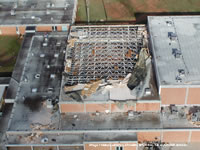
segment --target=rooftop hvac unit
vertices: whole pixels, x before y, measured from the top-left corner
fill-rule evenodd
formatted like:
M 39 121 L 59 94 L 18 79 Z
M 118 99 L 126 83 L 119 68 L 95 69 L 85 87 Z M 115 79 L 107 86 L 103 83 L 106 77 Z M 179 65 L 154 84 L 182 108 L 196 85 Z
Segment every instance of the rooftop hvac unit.
M 172 26 L 172 21 L 166 21 L 166 23 L 168 26 Z
M 182 52 L 176 48 L 173 48 L 172 50 L 172 54 L 173 54 L 175 58 L 180 58 L 182 54 Z
M 185 70 L 183 69 L 179 69 L 178 72 L 180 77 L 184 77 L 185 75 Z
M 179 76 L 177 76 L 175 80 L 177 81 L 175 82 L 181 83 L 182 82 L 182 78 Z
M 176 33 L 170 32 L 168 32 L 168 36 L 171 41 L 175 41 L 177 38 L 177 37 Z

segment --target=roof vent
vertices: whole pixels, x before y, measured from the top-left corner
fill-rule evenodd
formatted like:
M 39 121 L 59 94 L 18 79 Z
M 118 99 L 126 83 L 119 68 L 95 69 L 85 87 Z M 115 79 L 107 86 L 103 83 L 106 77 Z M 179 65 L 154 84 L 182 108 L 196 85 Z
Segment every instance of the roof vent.
M 183 69 L 179 69 L 178 72 L 180 77 L 185 77 L 185 70 Z
M 168 32 L 168 37 L 169 37 L 171 41 L 175 41 L 177 38 L 177 37 L 176 33 L 170 32 Z
M 40 74 L 36 74 L 35 77 L 36 79 L 40 78 Z
M 35 16 L 31 16 L 31 19 L 35 19 Z
M 176 82 L 181 83 L 182 82 L 182 78 L 180 76 L 176 76 L 176 80 L 175 78 Z
M 15 10 L 13 8 L 10 13 L 12 15 L 10 16 L 15 16 L 16 14 Z
M 47 16 L 48 14 L 49 16 L 50 12 L 47 8 L 46 13 Z
M 173 54 L 175 58 L 180 58 L 182 54 L 182 52 L 176 48 L 173 48 L 172 50 L 172 54 Z
M 166 21 L 166 23 L 168 26 L 172 26 L 172 21 Z

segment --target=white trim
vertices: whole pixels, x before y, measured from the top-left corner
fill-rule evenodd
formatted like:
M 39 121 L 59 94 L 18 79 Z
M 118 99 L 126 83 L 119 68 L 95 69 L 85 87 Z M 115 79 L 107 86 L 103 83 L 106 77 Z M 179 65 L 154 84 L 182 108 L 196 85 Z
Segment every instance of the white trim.
M 188 100 L 189 88 L 187 86 L 186 90 L 185 101 L 185 105 L 186 105 Z
M 188 143 L 192 142 L 191 141 L 192 131 L 189 131 Z

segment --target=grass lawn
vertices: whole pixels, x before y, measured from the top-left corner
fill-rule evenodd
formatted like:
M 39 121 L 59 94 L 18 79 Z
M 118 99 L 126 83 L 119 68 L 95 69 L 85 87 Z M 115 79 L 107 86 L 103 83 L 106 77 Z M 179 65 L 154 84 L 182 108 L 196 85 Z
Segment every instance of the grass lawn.
M 90 10 L 89 15 L 90 13 L 90 21 L 113 21 L 128 20 L 132 21 L 135 17 L 135 13 L 151 13 L 158 12 L 156 13 L 163 12 L 192 12 L 200 12 L 200 0 L 88 0 L 89 2 L 89 6 Z M 77 18 L 80 18 L 79 22 L 80 21 L 84 21 L 84 19 L 82 19 L 84 15 L 85 14 L 81 12 L 86 12 L 86 11 L 85 7 L 79 7 L 78 13 L 77 14 Z M 78 0 L 78 1 L 82 6 L 82 1 L 86 1 L 84 0 Z
M 89 11 L 90 21 L 106 21 L 106 13 L 104 8 L 103 1 L 101 0 L 88 0 L 89 4 Z
M 12 72 L 17 58 L 18 53 L 20 49 L 21 41 L 17 36 L 0 36 L 0 72 Z
M 78 4 L 77 13 L 76 21 L 87 21 L 87 14 L 85 0 L 78 0 Z

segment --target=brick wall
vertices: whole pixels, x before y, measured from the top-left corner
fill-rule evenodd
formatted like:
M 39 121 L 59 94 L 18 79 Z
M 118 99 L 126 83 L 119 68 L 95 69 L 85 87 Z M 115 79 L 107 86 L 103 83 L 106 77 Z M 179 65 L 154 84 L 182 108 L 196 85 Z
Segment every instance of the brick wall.
M 16 27 L 0 27 L 0 32 L 1 34 L 0 35 L 17 35 L 16 31 Z
M 62 31 L 62 26 L 57 26 L 57 31 Z
M 112 113 L 116 112 L 120 112 L 137 111 L 144 111 L 155 112 L 160 111 L 160 103 L 143 103 L 131 104 L 123 103 L 123 102 L 119 104 L 115 103 L 80 103 L 70 104 L 72 103 L 60 104 L 61 109 L 61 113 L 74 112 L 103 112 L 105 113 L 107 111 Z
M 181 105 L 185 104 L 186 88 L 161 88 L 161 98 L 162 104 L 168 105 L 173 104 L 181 104 L 179 105 L 183 104 Z
M 116 150 L 116 146 L 121 146 L 125 149 L 123 150 L 135 150 L 137 149 L 136 142 L 132 142 L 134 143 L 97 143 L 85 144 L 85 150 Z
M 189 87 L 188 92 L 187 104 L 200 104 L 200 88 L 190 88 Z
M 152 112 L 156 111 L 160 111 L 160 103 L 137 103 L 136 106 L 136 111 L 154 111 Z
M 189 137 L 189 131 L 164 131 L 163 134 L 163 140 L 161 141 L 168 143 L 188 143 Z
M 192 133 L 191 132 L 191 137 L 190 142 L 194 143 L 192 142 L 198 142 L 199 144 L 200 140 L 200 131 L 191 131 Z
M 157 131 L 159 132 L 139 132 L 137 133 L 138 141 L 138 142 L 142 143 L 147 141 L 151 142 L 149 141 L 160 141 L 161 139 L 161 132 Z
M 60 107 L 61 113 L 74 112 L 84 112 L 84 104 L 60 104 Z
M 20 26 L 19 29 L 20 34 L 25 34 L 26 28 L 26 26 Z
M 51 32 L 52 30 L 52 26 L 37 26 L 36 29 L 36 31 L 41 32 Z
M 106 112 L 106 110 L 110 110 L 109 104 L 86 104 L 86 112 L 97 112 L 95 111 L 102 112 Z

